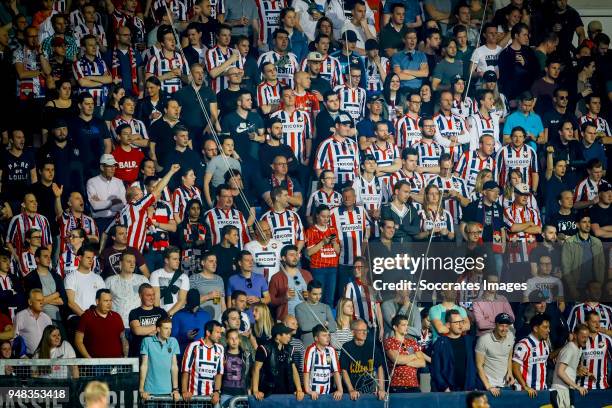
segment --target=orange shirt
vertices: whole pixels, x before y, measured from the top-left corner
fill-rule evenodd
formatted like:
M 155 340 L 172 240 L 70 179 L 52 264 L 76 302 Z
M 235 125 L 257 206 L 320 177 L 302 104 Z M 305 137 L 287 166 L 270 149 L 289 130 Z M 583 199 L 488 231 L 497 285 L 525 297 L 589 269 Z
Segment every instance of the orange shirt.
M 335 251 L 332 244 L 327 244 L 319 251 L 310 256 L 310 265 L 311 269 L 318 268 L 324 268 L 337 267 L 339 262 L 339 256 Z M 323 239 L 331 235 L 338 235 L 335 227 L 329 226 L 326 231 L 322 231 L 314 225 L 305 230 L 306 248 L 317 245 Z

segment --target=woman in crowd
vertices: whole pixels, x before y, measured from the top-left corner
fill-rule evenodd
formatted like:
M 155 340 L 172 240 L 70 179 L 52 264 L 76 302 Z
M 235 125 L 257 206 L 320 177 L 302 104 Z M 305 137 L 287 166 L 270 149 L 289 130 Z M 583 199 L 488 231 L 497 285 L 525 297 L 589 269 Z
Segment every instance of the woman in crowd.
M 111 121 L 117 117 L 120 113 L 119 102 L 124 95 L 125 97 L 125 90 L 121 84 L 113 84 L 110 89 L 108 99 L 105 105 L 103 114 L 102 119 L 106 121 L 107 125 L 110 128 Z
M 425 188 L 423 206 L 419 213 L 421 220 L 420 224 L 421 232 L 416 235 L 417 239 L 424 241 L 429 241 L 430 239 L 435 242 L 454 241 L 454 232 L 452 218 L 449 212 L 444 209 L 442 194 L 439 188 L 435 185 L 431 184 Z
M 38 348 L 34 354 L 33 358 L 40 359 L 69 359 L 76 358 L 75 351 L 69 342 L 65 341 L 62 337 L 59 327 L 52 325 L 48 325 L 43 331 L 42 337 Z M 57 365 L 53 365 L 49 367 L 43 366 L 35 367 L 33 375 L 39 377 L 61 379 L 69 378 L 68 370 L 68 366 Z M 70 377 L 74 379 L 79 378 L 79 367 L 75 365 L 70 366 Z
M 482 196 L 484 183 L 488 181 L 493 180 L 493 174 L 491 170 L 487 169 L 483 169 L 478 172 L 476 178 L 474 188 L 470 196 L 470 201 L 478 201 Z
M 345 343 L 353 339 L 353 333 L 351 329 L 351 324 L 353 320 L 354 312 L 353 300 L 343 297 L 337 302 L 336 314 L 337 331 L 331 334 L 331 345 L 338 351 L 340 351 Z
M 48 140 L 48 133 L 51 128 L 58 119 L 66 120 L 78 116 L 79 112 L 77 104 L 73 101 L 72 94 L 72 90 L 73 90 L 71 81 L 67 79 L 62 79 L 56 83 L 57 96 L 46 103 L 43 112 L 42 124 L 43 144 Z
M 405 99 L 400 90 L 400 77 L 394 73 L 386 76 L 383 86 L 383 92 L 382 94 L 385 101 L 383 105 L 383 116 L 385 117 L 395 125 L 397 121 L 404 115 L 404 101 Z
M 151 76 L 145 81 L 146 92 L 146 96 L 138 101 L 135 116 L 144 123 L 147 128 L 150 128 L 151 124 L 163 116 L 165 100 L 165 95 L 161 89 L 161 82 L 157 77 Z
M 185 214 L 186 205 L 188 201 L 195 200 L 199 201 L 202 205 L 202 197 L 200 189 L 195 185 L 196 177 L 194 170 L 191 168 L 181 169 L 181 185 L 173 192 L 172 199 L 172 203 L 174 218 L 177 223 L 178 224 L 182 222 Z
M 253 315 L 255 322 L 253 326 L 253 331 L 251 341 L 255 341 L 254 348 L 256 349 L 258 345 L 262 345 L 268 342 L 271 338 L 271 332 L 273 324 L 272 318 L 269 307 L 262 303 L 258 303 L 253 306 Z

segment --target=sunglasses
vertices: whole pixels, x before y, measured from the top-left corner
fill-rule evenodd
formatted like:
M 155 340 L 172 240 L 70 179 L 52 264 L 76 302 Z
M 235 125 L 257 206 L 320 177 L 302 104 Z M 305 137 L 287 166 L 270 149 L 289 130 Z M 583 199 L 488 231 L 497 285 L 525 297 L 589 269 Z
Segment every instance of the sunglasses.
M 294 279 L 294 283 L 297 285 L 301 284 L 300 283 L 300 281 L 298 277 L 299 276 L 294 276 L 293 279 Z
M 247 278 L 245 279 L 246 281 L 246 286 L 248 289 L 252 289 L 253 285 L 252 279 L 251 278 Z

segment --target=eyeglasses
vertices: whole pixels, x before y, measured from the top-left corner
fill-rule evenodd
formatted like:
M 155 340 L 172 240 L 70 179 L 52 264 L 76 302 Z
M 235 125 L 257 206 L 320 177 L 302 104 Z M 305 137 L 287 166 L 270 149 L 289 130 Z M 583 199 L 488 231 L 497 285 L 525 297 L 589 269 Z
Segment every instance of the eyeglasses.
M 483 232 L 481 231 L 478 230 L 474 231 L 466 231 L 467 234 L 480 234 Z
M 253 285 L 252 279 L 251 278 L 247 278 L 245 279 L 246 283 L 246 287 L 249 289 L 252 289 Z
M 568 98 L 568 96 L 560 96 L 562 95 L 558 96 L 555 98 L 562 100 L 567 100 Z
M 460 320 L 456 321 L 451 321 L 450 324 L 454 324 L 463 323 L 463 320 Z

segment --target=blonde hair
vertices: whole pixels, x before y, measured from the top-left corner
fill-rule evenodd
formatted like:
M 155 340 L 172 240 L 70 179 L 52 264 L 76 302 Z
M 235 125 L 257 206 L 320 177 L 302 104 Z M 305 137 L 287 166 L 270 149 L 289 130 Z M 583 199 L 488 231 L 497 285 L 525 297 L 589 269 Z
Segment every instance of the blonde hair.
M 475 182 L 474 191 L 478 193 L 482 193 L 484 184 L 484 179 L 487 175 L 491 174 L 492 176 L 492 171 L 488 169 L 481 169 L 477 174 Z
M 353 316 L 349 316 L 344 313 L 344 307 L 348 302 L 353 303 L 352 299 L 351 299 L 345 297 L 341 298 L 340 298 L 337 304 L 336 311 L 336 322 L 338 326 L 339 329 L 343 329 L 342 325 L 343 323 L 343 318 L 348 317 L 349 322 L 349 326 L 353 320 Z M 355 307 L 354 303 L 352 307 Z
M 108 386 L 106 383 L 98 381 L 90 381 L 86 386 L 84 390 L 84 397 L 85 405 L 88 406 L 91 404 L 96 403 L 103 402 L 107 401 L 110 391 Z
M 272 321 L 271 313 L 268 306 L 262 303 L 258 303 L 253 306 L 254 311 L 257 310 L 260 316 L 259 320 L 255 321 L 253 328 L 256 337 L 260 337 L 265 334 L 269 338 L 271 337 Z
M 515 168 L 510 171 L 507 178 L 506 183 L 504 187 L 504 196 L 505 198 L 509 198 L 513 196 L 514 188 L 514 187 L 511 182 L 512 176 L 512 175 L 516 173 L 519 177 L 522 183 L 523 182 L 524 182 L 521 172 L 519 169 Z

